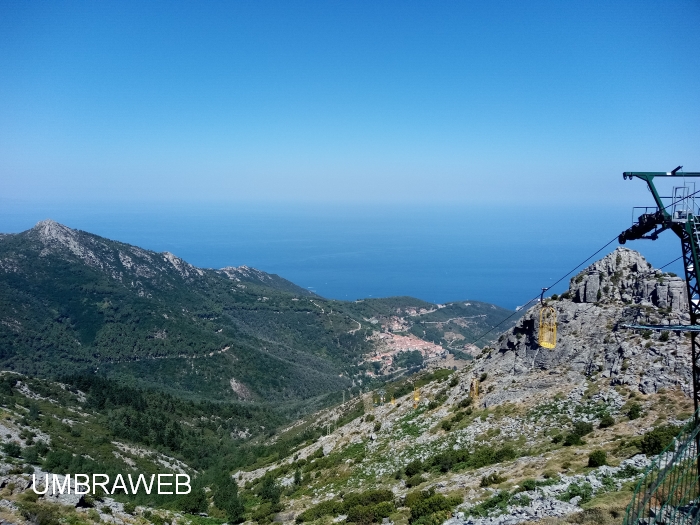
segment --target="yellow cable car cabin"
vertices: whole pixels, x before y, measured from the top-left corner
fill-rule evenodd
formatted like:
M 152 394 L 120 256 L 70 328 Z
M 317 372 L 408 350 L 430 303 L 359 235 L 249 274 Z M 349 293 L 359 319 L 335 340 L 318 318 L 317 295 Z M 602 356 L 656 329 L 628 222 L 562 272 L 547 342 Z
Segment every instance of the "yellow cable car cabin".
M 479 397 L 480 383 L 478 379 L 475 378 L 471 380 L 469 396 L 473 399 L 477 399 Z
M 544 348 L 550 349 L 554 349 L 556 345 L 556 327 L 557 315 L 554 308 L 543 304 L 540 310 L 540 314 L 538 340 L 539 345 Z

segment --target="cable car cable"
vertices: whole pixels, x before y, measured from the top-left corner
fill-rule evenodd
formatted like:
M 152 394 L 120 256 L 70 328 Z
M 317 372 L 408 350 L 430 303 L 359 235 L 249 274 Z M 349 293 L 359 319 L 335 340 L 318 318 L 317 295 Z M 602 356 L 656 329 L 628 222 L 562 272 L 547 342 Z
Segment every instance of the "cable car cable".
M 616 236 L 576 266 L 548 287 L 548 289 L 559 283 L 583 265 L 618 239 L 618 236 Z M 517 310 L 513 313 L 469 343 L 472 344 L 484 337 L 515 315 L 520 310 Z M 541 294 L 538 294 L 523 305 L 522 308 L 524 308 L 534 301 L 538 300 Z
M 515 315 L 520 310 L 517 310 L 501 321 L 472 341 L 467 344 L 473 344 L 491 332 Z M 591 258 L 611 244 L 612 241 L 606 244 L 606 245 L 566 274 L 556 282 L 553 284 L 557 284 L 566 277 L 581 266 Z M 682 256 L 677 258 L 654 270 L 660 270 L 682 259 Z M 534 301 L 540 298 L 539 294 L 524 304 L 521 309 L 524 308 Z M 595 303 L 590 306 L 594 306 Z M 551 288 L 553 285 L 548 288 Z

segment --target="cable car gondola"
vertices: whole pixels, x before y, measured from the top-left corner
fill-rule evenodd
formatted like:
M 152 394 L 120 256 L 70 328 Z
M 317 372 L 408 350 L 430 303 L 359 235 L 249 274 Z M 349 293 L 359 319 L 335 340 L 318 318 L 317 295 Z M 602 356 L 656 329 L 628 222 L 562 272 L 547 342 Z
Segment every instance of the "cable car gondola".
M 554 349 L 556 345 L 556 325 L 557 317 L 556 310 L 551 306 L 545 304 L 543 294 L 549 288 L 543 288 L 540 301 L 540 314 L 538 340 L 539 345 L 544 348 L 550 349 Z

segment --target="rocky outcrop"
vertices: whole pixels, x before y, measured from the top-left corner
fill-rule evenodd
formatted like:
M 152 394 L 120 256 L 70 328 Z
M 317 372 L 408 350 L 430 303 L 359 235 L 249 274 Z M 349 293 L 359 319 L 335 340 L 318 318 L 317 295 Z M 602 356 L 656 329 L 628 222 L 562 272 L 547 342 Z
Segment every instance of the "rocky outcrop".
M 503 377 L 526 374 L 538 370 L 561 374 L 566 371 L 608 378 L 614 383 L 634 386 L 644 393 L 655 392 L 662 388 L 680 387 L 688 393 L 691 387 L 689 339 L 682 333 L 642 332 L 621 328 L 623 322 L 645 324 L 689 324 L 685 282 L 674 275 L 655 270 L 638 252 L 624 248 L 619 248 L 590 266 L 572 279 L 567 293 L 546 302 L 557 311 L 557 347 L 550 351 L 538 345 L 540 305 L 533 306 L 519 321 L 516 326 L 502 335 L 487 359 L 481 363 L 477 369 Z
M 650 304 L 664 309 L 669 308 L 675 311 L 687 311 L 687 295 L 685 283 L 681 278 L 656 270 L 638 252 L 620 247 L 607 256 L 588 267 L 571 281 L 568 294 L 573 301 L 579 303 L 609 303 L 613 302 Z

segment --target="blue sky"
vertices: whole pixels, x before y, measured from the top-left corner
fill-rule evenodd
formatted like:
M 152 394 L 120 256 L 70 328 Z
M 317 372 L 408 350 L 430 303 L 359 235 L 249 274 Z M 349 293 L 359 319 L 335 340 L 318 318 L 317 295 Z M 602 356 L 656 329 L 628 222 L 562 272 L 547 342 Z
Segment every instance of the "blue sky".
M 2 199 L 64 201 L 269 201 L 482 203 L 490 199 L 539 204 L 568 200 L 580 206 L 646 202 L 644 187 L 621 181 L 623 170 L 670 170 L 680 162 L 689 170 L 700 171 L 700 4 L 696 1 L 514 2 L 350 2 L 20 2 L 0 2 L 0 193 Z

